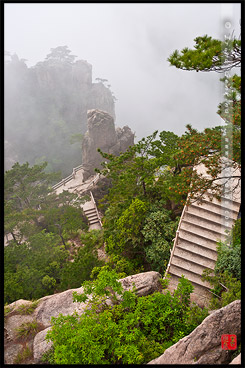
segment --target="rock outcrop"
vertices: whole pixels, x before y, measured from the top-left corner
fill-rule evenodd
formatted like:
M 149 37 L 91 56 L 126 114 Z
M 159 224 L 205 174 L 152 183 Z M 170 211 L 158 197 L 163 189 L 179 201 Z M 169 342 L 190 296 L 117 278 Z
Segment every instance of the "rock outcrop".
M 119 155 L 121 152 L 125 152 L 129 146 L 134 144 L 134 134 L 128 126 L 124 126 L 123 128 L 115 128 L 114 119 L 110 114 L 104 111 L 97 109 L 93 109 L 88 111 L 87 118 L 88 116 L 88 122 L 87 124 L 88 128 L 83 140 L 82 147 L 82 162 L 89 174 L 94 174 L 94 168 L 101 168 L 101 162 L 105 160 L 101 156 L 97 150 L 99 148 L 104 152 L 115 155 Z
M 86 307 L 86 303 L 73 302 L 72 292 L 75 291 L 82 294 L 83 289 L 82 287 L 75 289 L 70 289 L 63 292 L 47 296 L 40 298 L 38 304 L 33 312 L 30 315 L 20 314 L 20 308 L 24 306 L 28 307 L 32 306 L 32 302 L 21 299 L 8 305 L 9 312 L 5 318 L 5 335 L 4 348 L 5 364 L 13 364 L 18 354 L 24 349 L 23 344 L 27 344 L 32 353 L 28 360 L 28 364 L 37 364 L 41 362 L 42 355 L 49 350 L 52 345 L 52 343 L 46 341 L 45 337 L 51 325 L 51 316 L 57 317 L 61 313 L 65 315 L 71 314 L 76 311 L 80 316 Z M 124 290 L 132 289 L 134 284 L 138 296 L 148 295 L 162 288 L 159 279 L 160 281 L 161 275 L 157 272 L 152 271 L 129 276 L 119 280 L 122 284 Z M 17 329 L 24 323 L 36 323 L 38 329 L 36 334 L 25 339 L 20 339 L 18 336 Z
M 222 350 L 221 343 L 221 336 L 224 334 L 235 334 L 237 337 L 237 343 L 239 344 L 241 340 L 241 300 L 237 300 L 214 312 L 205 319 L 192 333 L 178 341 L 178 342 L 169 348 L 159 357 L 149 362 L 148 364 L 164 364 L 168 365 L 175 364 L 206 364 L 210 365 L 221 364 L 228 364 L 231 360 L 231 355 L 235 352 L 232 350 Z
M 70 61 L 53 58 L 47 59 L 30 68 L 16 56 L 15 60 L 6 64 L 5 73 L 5 139 L 9 142 L 5 146 L 5 167 L 9 170 L 16 161 L 21 164 L 27 161 L 32 165 L 41 159 L 51 163 L 53 171 L 61 171 L 65 177 L 72 167 L 78 166 L 81 162 L 81 149 L 79 145 L 70 143 L 71 137 L 75 134 L 85 134 L 87 127 L 87 110 L 98 108 L 109 113 L 115 119 L 115 98 L 109 87 L 101 82 L 92 83 L 92 65 L 85 60 Z

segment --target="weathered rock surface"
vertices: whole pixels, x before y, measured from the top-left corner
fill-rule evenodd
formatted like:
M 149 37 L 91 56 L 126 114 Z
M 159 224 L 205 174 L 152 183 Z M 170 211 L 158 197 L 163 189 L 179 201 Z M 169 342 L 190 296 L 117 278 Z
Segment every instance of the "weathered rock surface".
M 230 350 L 222 350 L 221 345 L 221 335 L 226 334 L 236 334 L 239 345 L 241 338 L 241 300 L 237 300 L 216 311 L 210 315 L 189 335 L 181 339 L 174 345 L 169 348 L 159 357 L 149 362 L 148 364 L 169 364 L 167 365 L 176 364 L 207 364 L 211 365 L 220 364 L 227 364 L 231 361 L 231 356 L 234 351 Z
M 16 352 L 12 348 L 13 344 L 16 343 L 16 330 L 22 323 L 26 322 L 37 321 L 40 327 L 41 325 L 43 330 L 39 332 L 29 340 L 29 344 L 33 344 L 33 360 L 34 364 L 40 363 L 41 356 L 50 349 L 53 343 L 45 341 L 45 337 L 51 325 L 51 316 L 57 317 L 61 313 L 65 315 L 71 314 L 76 311 L 80 315 L 82 314 L 87 304 L 88 303 L 83 303 L 73 302 L 72 292 L 75 291 L 79 294 L 83 291 L 82 287 L 74 289 L 70 289 L 63 292 L 43 297 L 39 299 L 38 305 L 31 315 L 18 315 L 17 308 L 21 305 L 30 304 L 31 302 L 22 299 L 10 304 L 11 311 L 6 318 L 5 325 L 5 363 L 14 362 L 14 353 L 16 357 Z M 148 295 L 161 288 L 160 280 L 161 276 L 158 272 L 151 271 L 127 277 L 119 280 L 122 284 L 124 290 L 132 289 L 134 284 L 138 296 Z
M 87 118 L 88 116 L 88 124 L 87 122 L 88 129 L 84 136 L 82 144 L 82 162 L 85 167 L 90 174 L 94 173 L 94 168 L 101 168 L 100 163 L 105 160 L 101 156 L 97 149 L 100 148 L 104 152 L 109 153 L 114 155 L 118 155 L 122 152 L 125 152 L 129 146 L 134 144 L 134 134 L 128 126 L 121 128 L 115 129 L 114 118 L 108 113 L 104 111 L 97 109 L 88 110 Z
M 232 360 L 230 364 L 241 364 L 241 352 L 239 355 Z
M 38 333 L 37 334 L 34 339 L 33 344 L 33 354 L 34 362 L 40 362 L 43 355 L 45 353 L 52 347 L 52 341 L 47 341 L 45 338 L 47 333 L 51 328 L 51 326 L 43 330 Z

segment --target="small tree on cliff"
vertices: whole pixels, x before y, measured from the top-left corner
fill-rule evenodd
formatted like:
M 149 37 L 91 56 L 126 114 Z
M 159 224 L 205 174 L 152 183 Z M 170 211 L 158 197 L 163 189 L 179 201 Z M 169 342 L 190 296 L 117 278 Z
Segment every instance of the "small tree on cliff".
M 71 53 L 71 50 L 68 49 L 68 46 L 59 46 L 55 48 L 51 48 L 51 53 L 50 53 L 46 56 L 46 60 L 49 61 L 56 61 L 64 63 L 69 63 L 69 64 L 73 63 L 75 59 L 77 56 L 69 54 Z

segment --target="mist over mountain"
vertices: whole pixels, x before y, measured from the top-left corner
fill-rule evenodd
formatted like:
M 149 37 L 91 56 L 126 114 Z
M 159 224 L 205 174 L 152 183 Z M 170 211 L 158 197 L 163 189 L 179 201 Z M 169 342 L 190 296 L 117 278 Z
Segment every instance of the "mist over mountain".
M 9 55 L 5 63 L 5 170 L 10 169 L 15 161 L 23 163 L 27 161 L 32 165 L 44 161 L 48 161 L 48 171 L 61 171 L 63 176 L 69 174 L 72 168 L 80 164 L 82 160 L 81 151 L 82 135 L 87 131 L 87 110 L 97 108 L 106 111 L 115 118 L 114 96 L 106 79 L 98 78 L 97 83 L 92 83 L 92 65 L 84 60 L 76 60 L 76 56 L 71 53 L 67 46 L 59 46 L 52 49 L 44 61 L 38 62 L 34 67 L 27 67 L 25 59 L 21 59 L 15 54 Z

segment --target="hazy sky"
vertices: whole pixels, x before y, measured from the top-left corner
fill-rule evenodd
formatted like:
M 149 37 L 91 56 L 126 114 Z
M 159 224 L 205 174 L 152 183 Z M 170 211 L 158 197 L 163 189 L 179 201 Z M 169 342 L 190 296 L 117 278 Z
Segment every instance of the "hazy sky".
M 193 46 L 195 37 L 207 34 L 215 38 L 220 38 L 234 29 L 237 37 L 240 33 L 240 3 L 223 4 L 219 3 L 187 4 L 169 3 L 130 4 L 70 3 L 4 3 L 5 39 L 4 49 L 25 59 L 28 66 L 32 66 L 45 59 L 51 48 L 66 45 L 80 59 L 87 60 L 93 67 L 93 80 L 98 77 L 108 79 L 112 90 L 118 100 L 116 104 L 116 126 L 129 125 L 139 139 L 156 131 L 169 130 L 179 134 L 183 133 L 188 123 L 199 130 L 221 124 L 222 121 L 216 113 L 218 104 L 222 99 L 223 92 L 218 73 L 200 73 L 183 71 L 169 65 L 167 59 L 174 50 Z M 230 21 L 231 28 L 227 30 L 224 25 L 226 21 Z

